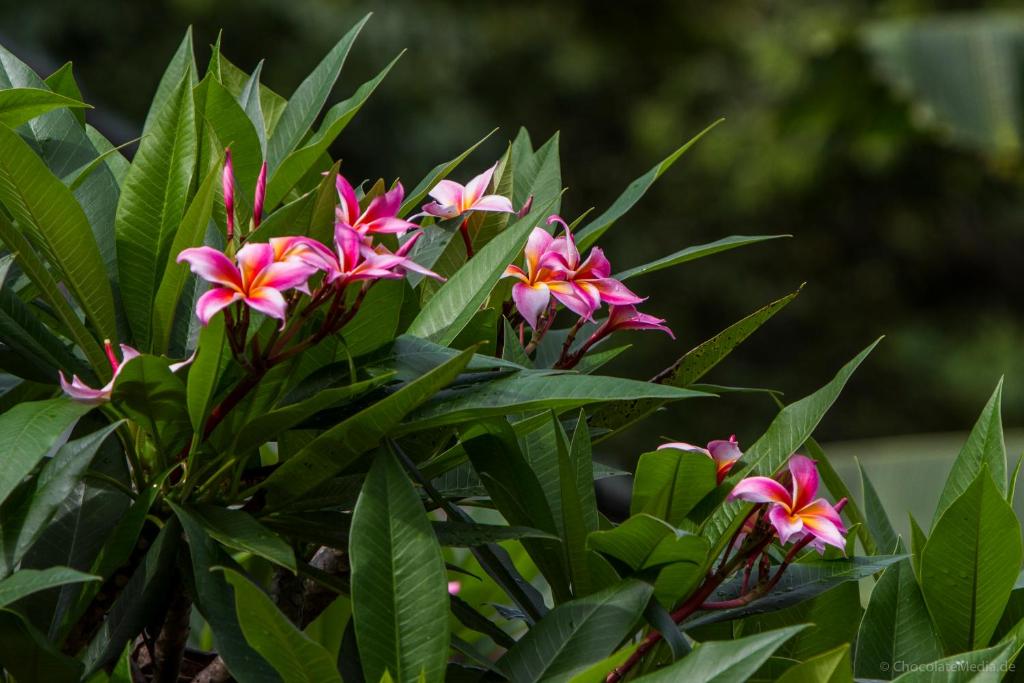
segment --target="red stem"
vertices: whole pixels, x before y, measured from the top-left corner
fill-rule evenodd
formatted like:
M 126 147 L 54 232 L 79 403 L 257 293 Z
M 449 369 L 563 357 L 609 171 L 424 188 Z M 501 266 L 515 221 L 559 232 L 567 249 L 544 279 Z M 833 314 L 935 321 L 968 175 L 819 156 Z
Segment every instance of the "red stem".
M 468 216 L 461 224 L 459 228 L 466 251 L 467 259 L 474 257 L 474 252 L 472 243 L 472 239 L 469 233 L 468 226 Z

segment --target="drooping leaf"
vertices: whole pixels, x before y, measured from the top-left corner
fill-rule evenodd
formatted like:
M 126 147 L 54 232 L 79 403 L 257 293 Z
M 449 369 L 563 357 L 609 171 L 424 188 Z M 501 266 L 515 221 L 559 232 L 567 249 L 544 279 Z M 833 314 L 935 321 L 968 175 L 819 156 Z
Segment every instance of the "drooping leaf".
M 628 580 L 610 588 L 559 606 L 527 633 L 498 663 L 499 669 L 512 680 L 526 682 L 550 682 L 567 681 L 591 664 L 610 655 L 638 622 L 652 592 L 651 586 L 638 581 Z
M 947 652 L 960 652 L 988 645 L 1018 574 L 1024 554 L 1019 524 L 1013 510 L 989 475 L 987 464 L 983 464 L 973 482 L 949 506 L 938 520 L 920 556 L 920 582 L 925 601 Z
M 364 673 L 369 680 L 376 680 L 386 671 L 391 672 L 398 683 L 434 682 L 444 680 L 448 640 L 448 610 L 447 579 L 442 554 L 419 498 L 395 457 L 385 448 L 376 455 L 354 510 L 349 550 L 351 569 L 353 618 Z
M 285 683 L 341 683 L 341 677 L 335 664 L 327 650 L 304 634 L 279 610 L 265 593 L 237 571 L 224 568 L 223 573 L 228 583 L 233 587 L 238 621 L 248 643 L 271 664 Z
M 52 567 L 43 570 L 29 569 L 22 569 L 0 581 L 0 607 L 5 607 L 30 594 L 67 584 L 99 580 L 97 577 L 65 567 Z

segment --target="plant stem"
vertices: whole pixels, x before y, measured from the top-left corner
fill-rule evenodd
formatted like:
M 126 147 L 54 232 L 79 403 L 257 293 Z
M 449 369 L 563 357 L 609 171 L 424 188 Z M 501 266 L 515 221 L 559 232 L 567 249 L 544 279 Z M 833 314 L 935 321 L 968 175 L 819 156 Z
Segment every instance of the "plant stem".
M 188 635 L 190 630 L 189 623 L 192 603 L 184 591 L 184 587 L 179 581 L 166 614 L 164 622 L 153 648 L 154 663 L 153 683 L 177 683 Z
M 468 226 L 468 216 L 461 222 L 459 230 L 466 250 L 467 260 L 472 258 L 474 254 L 472 239 L 469 233 Z

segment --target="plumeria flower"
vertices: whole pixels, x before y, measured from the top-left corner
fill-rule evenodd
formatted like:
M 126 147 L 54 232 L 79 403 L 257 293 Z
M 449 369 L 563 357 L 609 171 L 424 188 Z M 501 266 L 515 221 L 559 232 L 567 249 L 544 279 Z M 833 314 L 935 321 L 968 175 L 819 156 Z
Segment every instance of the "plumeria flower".
M 781 543 L 785 544 L 794 538 L 812 537 L 812 545 L 821 552 L 825 545 L 831 545 L 845 551 L 845 527 L 836 509 L 823 498 L 815 498 L 819 483 L 819 476 L 814 461 L 805 456 L 797 454 L 790 457 L 789 470 L 792 477 L 792 491 L 787 490 L 782 484 L 772 478 L 759 476 L 746 478 L 740 481 L 729 495 L 729 499 L 769 504 L 768 519 L 777 532 Z
M 370 247 L 364 244 L 362 250 L 364 254 L 369 253 L 386 257 L 390 256 L 403 258 L 402 262 L 394 268 L 397 273 L 403 274 L 407 271 L 415 272 L 442 282 L 446 280 L 443 276 L 411 260 L 408 256 L 415 244 L 423 235 L 423 230 L 417 230 L 406 239 L 394 253 L 381 244 Z
M 112 379 L 101 388 L 97 389 L 92 388 L 85 384 L 77 375 L 73 375 L 69 382 L 63 372 L 59 370 L 59 380 L 63 392 L 73 400 L 84 403 L 96 405 L 110 401 L 114 385 L 121 371 L 129 361 L 141 355 L 139 351 L 132 347 L 125 344 L 120 344 L 121 360 L 115 355 L 111 342 L 108 338 L 104 343 L 104 347 L 112 372 Z M 191 363 L 195 357 L 195 353 L 190 357 L 183 361 L 171 364 L 169 367 L 172 372 L 176 372 Z
M 404 271 L 400 268 L 408 268 L 411 261 L 403 255 L 388 253 L 378 253 L 368 246 L 357 231 L 339 223 L 335 229 L 335 239 L 336 253 L 329 256 L 326 264 L 327 282 L 335 283 L 339 286 L 358 280 L 398 279 L 403 277 Z
M 448 581 L 447 586 L 448 593 L 451 595 L 458 595 L 461 590 L 461 582 L 456 580 L 457 581 Z
M 238 267 L 224 254 L 210 247 L 187 248 L 178 255 L 177 262 L 188 262 L 193 273 L 216 286 L 201 296 L 197 303 L 196 314 L 204 325 L 218 312 L 237 301 L 241 301 L 253 309 L 265 315 L 280 320 L 284 326 L 287 304 L 282 293 L 287 290 L 304 286 L 311 275 L 316 271 L 316 267 L 301 259 L 295 258 L 282 261 L 276 260 L 274 247 L 268 243 L 248 243 L 239 250 L 236 257 Z
M 516 213 L 511 202 L 507 197 L 495 194 L 488 195 L 484 194 L 497 167 L 497 163 L 471 180 L 465 186 L 450 180 L 441 180 L 428 194 L 435 200 L 422 206 L 423 213 L 445 219 L 450 219 L 472 211 Z
M 656 330 L 664 332 L 675 340 L 673 332 L 664 324 L 666 320 L 639 312 L 634 305 L 610 306 L 609 315 L 595 332 L 594 336 L 599 339 L 620 330 Z
M 380 233 L 395 234 L 403 234 L 418 226 L 397 216 L 404 198 L 404 188 L 398 181 L 392 189 L 372 199 L 364 210 L 361 209 L 354 189 L 350 183 L 339 173 L 336 178 L 336 187 L 340 202 L 336 210 L 337 225 L 341 225 L 355 231 L 362 237 Z
M 720 485 L 729 472 L 743 455 L 735 436 L 731 435 L 728 440 L 714 440 L 708 443 L 706 448 L 683 442 L 670 442 L 659 445 L 658 450 L 667 449 L 676 449 L 691 452 L 702 453 L 712 459 L 716 465 L 717 481 Z
M 545 263 L 563 273 L 566 284 L 560 285 L 553 292 L 562 303 L 579 315 L 589 320 L 602 303 L 617 306 L 625 306 L 639 303 L 644 300 L 611 276 L 611 266 L 600 247 L 593 247 L 585 260 L 582 260 L 568 225 L 560 216 L 553 215 L 548 218 L 548 224 L 558 223 L 563 226 L 564 234 L 552 240 L 548 247 Z
M 543 229 L 538 227 L 533 230 L 524 249 L 525 270 L 515 265 L 509 265 L 504 272 L 502 277 L 511 277 L 520 280 L 513 287 L 512 295 L 517 309 L 524 319 L 532 328 L 536 329 L 539 317 L 549 306 L 553 289 L 560 289 L 560 293 L 567 298 L 573 295 L 572 289 L 564 283 L 564 276 L 549 263 L 550 246 L 554 238 Z M 574 301 L 570 309 L 586 308 L 586 304 L 581 301 Z
M 227 230 L 226 234 L 229 241 L 233 239 L 235 230 L 235 185 L 232 158 L 230 148 L 226 148 L 224 165 L 222 173 L 222 186 L 227 225 Z M 261 222 L 266 193 L 267 171 L 267 164 L 264 160 L 261 166 L 254 195 L 252 223 L 252 230 L 258 228 Z

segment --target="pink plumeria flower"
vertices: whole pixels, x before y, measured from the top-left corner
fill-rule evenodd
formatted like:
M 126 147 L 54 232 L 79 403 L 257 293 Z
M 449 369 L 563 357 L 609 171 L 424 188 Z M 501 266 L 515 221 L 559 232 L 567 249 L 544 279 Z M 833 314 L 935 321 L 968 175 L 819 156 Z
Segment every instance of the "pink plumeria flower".
M 59 370 L 59 379 L 62 390 L 71 399 L 83 403 L 96 405 L 110 401 L 115 383 L 121 371 L 129 361 L 141 355 L 139 351 L 125 344 L 120 344 L 121 360 L 115 355 L 111 342 L 108 338 L 104 343 L 104 347 L 112 372 L 112 379 L 101 388 L 95 389 L 85 384 L 77 375 L 73 375 L 69 382 L 63 372 Z M 169 367 L 172 372 L 176 372 L 191 363 L 195 357 L 195 352 L 187 359 L 180 362 L 172 363 Z
M 458 595 L 461 590 L 461 581 L 449 581 L 447 585 L 447 590 L 450 595 Z
M 403 234 L 418 226 L 397 216 L 404 198 L 404 188 L 398 181 L 392 189 L 372 199 L 364 210 L 361 209 L 354 188 L 339 172 L 336 178 L 336 187 L 340 202 L 336 210 L 336 224 L 349 228 L 365 238 L 373 234 Z
M 631 305 L 624 306 L 611 306 L 608 316 L 594 333 L 595 341 L 620 330 L 656 330 L 664 332 L 675 340 L 673 332 L 664 324 L 665 320 L 637 311 L 636 307 Z
M 814 461 L 805 456 L 797 454 L 790 457 L 789 470 L 792 477 L 792 491 L 788 490 L 776 480 L 761 475 L 740 480 L 727 499 L 769 504 L 768 519 L 777 532 L 781 543 L 785 544 L 794 538 L 812 537 L 812 544 L 820 551 L 824 549 L 824 545 L 831 545 L 845 551 L 845 527 L 836 509 L 823 498 L 815 498 L 819 484 L 819 476 Z
M 336 253 L 330 255 L 327 265 L 327 282 L 342 286 L 350 282 L 362 280 L 371 281 L 381 279 L 400 279 L 405 271 L 399 271 L 399 267 L 407 267 L 410 262 L 406 257 L 397 254 L 376 252 L 366 244 L 362 236 L 356 231 L 339 222 L 335 229 L 335 241 Z
M 717 483 L 721 484 L 730 471 L 742 456 L 736 437 L 732 435 L 728 440 L 714 440 L 708 443 L 706 448 L 683 442 L 670 442 L 659 445 L 658 450 L 667 449 L 676 449 L 691 452 L 701 453 L 712 459 L 716 465 L 717 477 Z
M 611 266 L 600 247 L 593 247 L 585 260 L 582 260 L 568 225 L 560 216 L 553 215 L 548 218 L 548 224 L 558 223 L 563 226 L 565 234 L 552 240 L 545 258 L 545 264 L 563 273 L 565 282 L 552 289 L 552 293 L 569 309 L 588 320 L 592 318 L 594 312 L 604 303 L 614 306 L 626 306 L 641 303 L 645 299 L 635 294 L 619 281 L 611 277 Z
M 450 219 L 472 211 L 515 213 L 511 201 L 506 197 L 495 194 L 485 194 L 497 166 L 496 164 L 468 182 L 465 186 L 450 180 L 441 180 L 428 194 L 435 200 L 422 206 L 423 213 L 445 219 Z
M 394 267 L 395 273 L 404 274 L 409 271 L 444 282 L 446 278 L 427 268 L 411 260 L 408 255 L 416 243 L 423 235 L 423 230 L 417 230 L 408 237 L 394 253 L 382 245 L 369 246 L 364 244 L 362 250 L 364 254 L 368 253 L 384 257 L 398 257 L 403 259 L 400 264 Z
M 188 262 L 193 273 L 215 286 L 199 298 L 196 309 L 197 316 L 204 325 L 218 312 L 237 301 L 241 301 L 251 308 L 265 315 L 279 320 L 284 325 L 287 305 L 282 292 L 303 286 L 317 268 L 303 260 L 296 258 L 281 261 L 275 260 L 275 249 L 268 243 L 248 243 L 239 250 L 236 257 L 238 267 L 224 254 L 209 247 L 188 248 L 179 254 L 177 262 Z
M 533 229 L 524 250 L 525 270 L 515 265 L 509 265 L 504 272 L 502 277 L 510 277 L 520 280 L 513 287 L 512 295 L 517 309 L 524 319 L 532 328 L 536 329 L 539 317 L 549 306 L 553 287 L 560 287 L 559 283 L 564 283 L 562 274 L 547 264 L 547 258 L 553 237 L 543 229 L 538 227 Z

